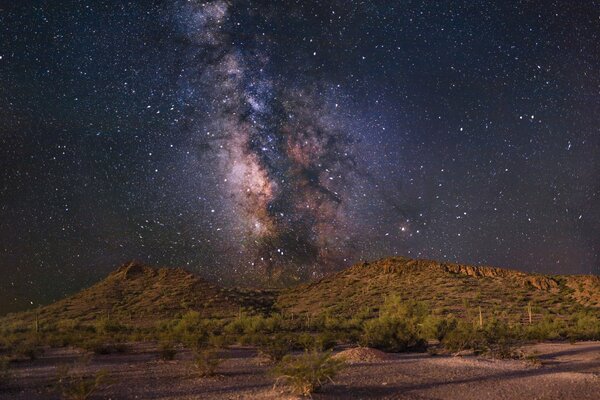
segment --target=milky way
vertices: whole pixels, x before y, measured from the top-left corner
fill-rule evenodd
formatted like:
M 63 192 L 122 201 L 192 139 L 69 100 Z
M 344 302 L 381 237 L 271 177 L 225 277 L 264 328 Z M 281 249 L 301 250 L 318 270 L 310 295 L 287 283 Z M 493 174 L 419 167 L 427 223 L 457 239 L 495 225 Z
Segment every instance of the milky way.
M 349 177 L 353 172 L 352 136 L 333 106 L 325 103 L 320 92 L 328 83 L 312 81 L 310 85 L 295 86 L 278 74 L 271 72 L 268 40 L 261 36 L 244 34 L 243 45 L 237 45 L 235 23 L 231 20 L 235 2 L 216 1 L 208 3 L 186 3 L 176 8 L 181 25 L 191 44 L 189 51 L 193 53 L 184 84 L 187 93 L 190 87 L 198 90 L 190 102 L 209 104 L 201 123 L 190 130 L 199 137 L 205 158 L 210 158 L 225 183 L 222 189 L 227 206 L 235 216 L 234 227 L 240 230 L 244 239 L 242 257 L 248 259 L 252 272 L 264 272 L 270 279 L 275 273 L 289 278 L 321 274 L 340 265 L 344 227 L 344 208 Z
M 152 265 L 182 266 L 220 284 L 279 285 L 316 278 L 363 260 L 398 255 L 550 273 L 600 273 L 600 49 L 598 31 L 600 8 L 597 1 L 490 1 L 468 0 L 387 2 L 354 0 L 244 0 L 182 1 L 58 0 L 49 2 L 15 1 L 0 5 L 0 193 L 0 313 L 55 300 L 99 280 L 124 261 L 135 259 Z

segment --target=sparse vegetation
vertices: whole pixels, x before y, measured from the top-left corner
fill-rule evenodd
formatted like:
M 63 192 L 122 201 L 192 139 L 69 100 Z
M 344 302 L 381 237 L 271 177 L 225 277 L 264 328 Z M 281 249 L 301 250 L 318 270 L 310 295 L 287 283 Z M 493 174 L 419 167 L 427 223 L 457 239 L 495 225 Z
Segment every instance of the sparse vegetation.
M 213 373 L 218 363 L 214 349 L 222 349 L 233 343 L 255 346 L 272 362 L 276 363 L 294 351 L 325 351 L 341 344 L 359 344 L 393 352 L 426 350 L 428 341 L 436 341 L 436 353 L 469 351 L 499 358 L 522 357 L 517 348 L 524 342 L 547 340 L 600 340 L 600 319 L 597 308 L 592 307 L 597 280 L 590 277 L 580 283 L 574 277 L 547 277 L 510 271 L 462 266 L 399 258 L 359 265 L 310 285 L 281 291 L 275 302 L 275 291 L 251 291 L 217 288 L 182 270 L 153 269 L 136 265 L 124 266 L 81 295 L 31 312 L 6 317 L 0 327 L 0 348 L 13 359 L 36 359 L 45 347 L 77 346 L 97 354 L 126 353 L 128 342 L 157 341 L 160 359 L 173 360 L 179 347 L 196 350 L 196 364 L 201 375 Z M 156 324 L 139 324 L 140 318 L 156 318 Z M 109 298 L 114 293 L 118 293 L 119 299 Z M 198 293 L 206 296 L 198 300 Z
M 202 377 L 210 376 L 214 375 L 217 368 L 221 362 L 219 355 L 219 348 L 203 348 L 195 350 L 194 365 L 198 373 Z
M 310 351 L 297 356 L 287 355 L 280 362 L 273 370 L 276 377 L 276 385 L 283 383 L 287 386 L 292 393 L 303 396 L 309 396 L 314 392 L 319 390 L 322 386 L 328 382 L 333 382 L 333 379 L 344 366 L 343 361 L 333 359 L 330 352 L 324 352 Z
M 159 344 L 159 355 L 160 359 L 165 361 L 174 360 L 177 353 L 176 347 L 174 342 L 168 338 L 163 338 Z
M 82 369 L 89 363 L 89 360 L 83 360 L 78 364 L 73 366 L 65 365 L 59 369 L 57 380 L 57 389 L 59 393 L 64 400 L 86 400 L 108 383 L 108 373 L 105 369 L 90 375 L 86 375 Z
M 7 386 L 9 382 L 11 377 L 10 366 L 10 361 L 8 357 L 0 357 L 0 388 L 2 388 Z
M 296 343 L 294 343 L 293 336 L 286 334 L 274 334 L 276 335 L 259 337 L 258 343 L 255 343 L 258 347 L 261 354 L 265 356 L 272 362 L 277 362 L 283 359 L 290 352 L 295 349 Z

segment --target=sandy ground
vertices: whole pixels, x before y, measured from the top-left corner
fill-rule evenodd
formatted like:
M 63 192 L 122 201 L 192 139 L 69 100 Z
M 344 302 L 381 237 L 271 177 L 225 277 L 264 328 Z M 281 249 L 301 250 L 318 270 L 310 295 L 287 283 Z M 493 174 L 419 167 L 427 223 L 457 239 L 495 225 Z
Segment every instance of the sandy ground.
M 469 357 L 431 356 L 427 354 L 393 354 L 386 360 L 349 365 L 336 379 L 335 385 L 327 385 L 321 392 L 314 395 L 316 399 L 589 399 L 600 399 L 600 342 L 573 343 L 543 343 L 525 348 L 527 353 L 536 353 L 542 366 L 520 361 L 498 361 Z M 223 352 L 224 361 L 215 377 L 201 378 L 194 374 L 190 352 L 180 352 L 175 361 L 159 361 L 154 347 L 149 344 L 135 344 L 129 354 L 94 356 L 91 363 L 78 369 L 86 373 L 106 369 L 110 375 L 111 385 L 94 394 L 93 399 L 288 399 L 293 397 L 273 388 L 274 379 L 269 374 L 269 366 L 262 363 L 255 349 L 247 347 L 234 347 Z M 0 390 L 0 399 L 56 399 L 61 398 L 52 389 L 60 365 L 74 362 L 82 354 L 75 349 L 51 349 L 35 361 L 19 362 L 11 364 L 12 378 L 8 386 Z

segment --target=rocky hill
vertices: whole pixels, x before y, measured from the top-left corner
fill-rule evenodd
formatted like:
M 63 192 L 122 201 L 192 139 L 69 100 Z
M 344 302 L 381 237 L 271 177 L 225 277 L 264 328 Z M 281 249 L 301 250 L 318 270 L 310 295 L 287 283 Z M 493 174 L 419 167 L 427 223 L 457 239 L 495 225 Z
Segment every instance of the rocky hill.
M 37 310 L 11 316 L 13 318 L 18 315 L 20 319 L 34 319 L 36 311 L 40 321 L 53 321 L 68 319 L 76 319 L 82 321 L 90 321 L 102 318 L 109 318 L 136 325 L 142 325 L 159 320 L 171 319 L 189 310 L 199 311 L 204 317 L 225 317 L 235 315 L 242 309 L 250 309 L 263 312 L 273 303 L 274 292 L 266 290 L 247 290 L 222 288 L 208 282 L 181 268 L 155 268 L 132 262 L 120 267 L 98 283 L 72 296 Z
M 481 267 L 396 257 L 355 265 L 345 270 L 317 281 L 283 290 L 253 290 L 234 288 L 225 288 L 212 284 L 181 268 L 154 268 L 135 263 L 126 263 L 100 282 L 72 296 L 34 311 L 10 315 L 2 320 L 8 323 L 12 320 L 31 321 L 37 317 L 41 322 L 63 320 L 96 321 L 101 318 L 109 318 L 133 325 L 146 325 L 176 317 L 190 310 L 198 311 L 203 317 L 231 317 L 243 310 L 254 312 L 278 311 L 287 314 L 303 314 L 316 315 L 324 313 L 337 316 L 352 317 L 355 313 L 370 310 L 375 313 L 387 296 L 396 295 L 402 299 L 426 302 L 434 313 L 462 316 L 479 312 L 523 320 L 528 319 L 530 311 L 533 319 L 539 320 L 546 314 L 565 316 L 584 309 L 600 311 L 600 277 L 528 274 L 520 271 L 490 267 Z
M 470 312 L 479 312 L 480 306 L 483 313 L 508 316 L 517 319 L 529 318 L 529 310 L 537 320 L 545 314 L 566 315 L 584 308 L 591 308 L 600 311 L 600 276 L 569 276 L 530 274 L 514 270 L 490 267 L 481 267 L 396 257 L 383 259 L 370 263 L 360 263 L 348 269 L 315 282 L 289 289 L 278 296 L 277 307 L 288 312 L 300 314 L 315 314 L 327 312 L 333 315 L 351 315 L 368 307 L 376 309 L 384 300 L 385 296 L 395 294 L 403 299 L 427 302 L 435 313 L 464 315 Z

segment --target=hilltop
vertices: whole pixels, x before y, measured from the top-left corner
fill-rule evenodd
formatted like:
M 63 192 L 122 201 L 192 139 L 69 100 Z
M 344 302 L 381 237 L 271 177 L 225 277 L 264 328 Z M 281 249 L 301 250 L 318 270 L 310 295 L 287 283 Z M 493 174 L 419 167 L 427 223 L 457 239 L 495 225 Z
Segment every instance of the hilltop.
M 308 284 L 298 286 L 281 293 L 277 300 L 276 306 L 288 312 L 300 314 L 316 314 L 325 312 L 334 315 L 350 316 L 366 308 L 377 308 L 382 304 L 384 297 L 394 294 L 405 300 L 425 301 L 435 313 L 463 316 L 474 308 L 482 308 L 483 312 L 515 318 L 528 318 L 529 306 L 537 319 L 543 314 L 567 315 L 582 308 L 600 309 L 600 276 L 577 276 L 530 274 L 514 270 L 491 267 L 480 267 L 401 257 L 394 257 L 371 262 L 360 263 L 338 273 Z

